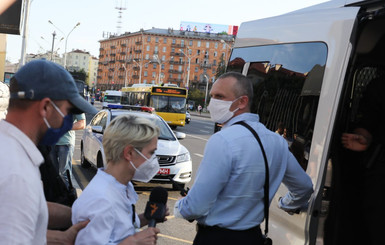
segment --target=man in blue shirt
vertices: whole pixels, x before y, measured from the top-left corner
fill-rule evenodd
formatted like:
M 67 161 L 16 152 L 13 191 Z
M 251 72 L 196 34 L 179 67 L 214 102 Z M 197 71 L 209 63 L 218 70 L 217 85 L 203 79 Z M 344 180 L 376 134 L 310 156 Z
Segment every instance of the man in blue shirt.
M 231 72 L 220 76 L 211 89 L 211 100 L 208 108 L 213 121 L 223 124 L 223 129 L 211 137 L 206 146 L 203 159 L 200 165 L 195 182 L 187 196 L 176 202 L 174 212 L 176 217 L 181 216 L 188 220 L 198 220 L 198 231 L 193 243 L 198 245 L 207 244 L 262 244 L 260 225 L 264 218 L 264 199 L 265 165 L 261 150 L 253 134 L 246 128 L 240 125 L 233 125 L 237 122 L 243 121 L 250 125 L 259 135 L 266 153 L 270 174 L 269 201 L 270 203 L 281 183 L 285 184 L 289 190 L 288 194 L 280 200 L 279 206 L 286 211 L 294 210 L 306 206 L 313 192 L 313 187 L 310 177 L 306 174 L 288 148 L 286 140 L 279 135 L 269 130 L 259 122 L 259 115 L 250 113 L 250 107 L 253 96 L 253 91 L 251 83 L 248 78 L 239 73 Z

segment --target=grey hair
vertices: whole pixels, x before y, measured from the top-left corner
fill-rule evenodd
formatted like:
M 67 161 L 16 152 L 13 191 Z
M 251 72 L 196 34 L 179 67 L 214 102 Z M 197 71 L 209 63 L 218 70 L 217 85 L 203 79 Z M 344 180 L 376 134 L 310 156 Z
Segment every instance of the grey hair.
M 117 163 L 123 155 L 123 151 L 126 146 L 131 145 L 139 150 L 142 150 L 142 148 L 149 144 L 154 137 L 158 137 L 160 132 L 159 128 L 154 123 L 149 120 L 145 118 L 132 115 L 121 115 L 112 120 L 104 132 L 103 139 L 103 146 L 105 154 L 106 160 L 108 162 Z
M 248 102 L 249 107 L 251 106 L 253 98 L 253 88 L 251 80 L 249 78 L 238 72 L 227 72 L 218 77 L 218 79 L 222 79 L 230 77 L 235 78 L 237 82 L 235 83 L 233 89 L 235 97 L 239 97 L 245 95 L 249 98 L 249 104 Z

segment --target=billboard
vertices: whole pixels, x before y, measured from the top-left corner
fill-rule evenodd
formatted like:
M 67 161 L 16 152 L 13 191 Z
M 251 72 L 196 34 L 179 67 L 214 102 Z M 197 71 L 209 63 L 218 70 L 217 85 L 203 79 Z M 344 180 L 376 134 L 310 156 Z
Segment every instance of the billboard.
M 20 34 L 20 25 L 21 21 L 20 20 L 22 5 L 23 0 L 1 0 L 0 7 L 0 33 L 13 34 Z
M 183 31 L 203 32 L 208 33 L 221 33 L 231 35 L 236 35 L 238 30 L 238 26 L 229 25 L 217 24 L 205 23 L 193 22 L 181 21 L 180 26 L 180 30 Z

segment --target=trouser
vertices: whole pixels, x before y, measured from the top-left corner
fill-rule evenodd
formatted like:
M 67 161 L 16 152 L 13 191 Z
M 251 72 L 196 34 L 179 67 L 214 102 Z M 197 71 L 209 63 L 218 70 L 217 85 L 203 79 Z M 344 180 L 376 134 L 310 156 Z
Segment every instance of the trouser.
M 50 153 L 50 156 L 54 165 L 56 168 L 59 174 L 63 179 L 68 188 L 69 184 L 69 181 L 66 172 L 68 169 L 70 173 L 70 176 L 72 176 L 72 159 L 74 150 L 74 146 L 70 144 L 67 145 L 55 145 Z
M 213 245 L 217 244 L 224 245 L 232 245 L 236 244 L 249 245 L 263 245 L 262 235 L 261 230 L 259 225 L 250 229 L 246 230 L 232 230 L 215 226 L 204 226 L 198 224 L 198 229 L 193 245 Z

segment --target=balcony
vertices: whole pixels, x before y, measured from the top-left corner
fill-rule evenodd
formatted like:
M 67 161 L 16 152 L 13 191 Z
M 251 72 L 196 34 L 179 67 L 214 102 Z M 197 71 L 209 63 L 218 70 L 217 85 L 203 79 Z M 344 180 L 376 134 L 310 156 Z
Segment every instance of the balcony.
M 184 45 L 173 43 L 175 44 L 171 44 L 172 47 L 182 48 L 183 46 Z
M 117 47 L 113 45 L 110 46 L 111 49 L 115 49 Z
M 174 70 L 171 69 L 167 72 L 171 73 L 182 74 L 183 72 L 184 71 Z
M 202 69 L 203 68 L 210 68 L 213 66 L 210 64 L 200 64 L 200 68 Z
M 126 44 L 124 43 L 121 44 L 122 47 L 126 47 Z
M 180 65 L 184 65 L 186 63 L 182 61 L 169 61 L 170 64 Z
M 139 79 L 139 75 L 132 75 L 132 78 L 135 79 Z
M 142 43 L 142 41 L 136 41 L 135 44 L 137 45 L 141 45 Z
M 122 51 L 121 53 L 120 51 L 120 55 L 126 55 L 126 52 Z
M 99 48 L 99 51 L 103 51 L 105 49 L 103 48 Z
M 115 57 L 117 55 L 115 53 L 111 53 L 110 56 Z
M 138 71 L 140 70 L 140 67 L 139 66 L 135 66 L 134 65 L 133 70 Z
M 138 50 L 140 49 L 136 50 L 133 52 L 137 53 L 137 54 L 142 52 L 142 50 Z
M 171 82 L 183 82 L 183 80 L 178 78 L 168 78 L 168 81 Z

